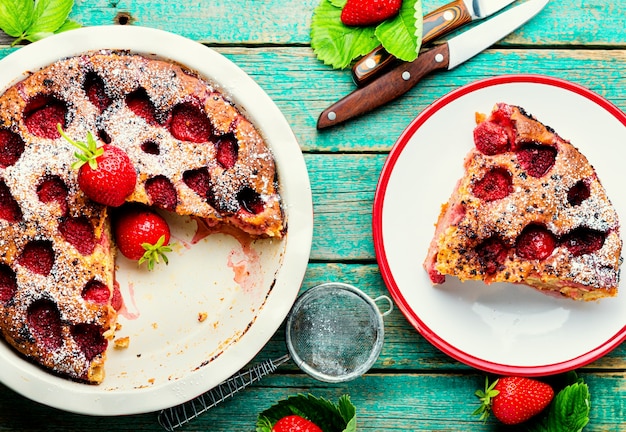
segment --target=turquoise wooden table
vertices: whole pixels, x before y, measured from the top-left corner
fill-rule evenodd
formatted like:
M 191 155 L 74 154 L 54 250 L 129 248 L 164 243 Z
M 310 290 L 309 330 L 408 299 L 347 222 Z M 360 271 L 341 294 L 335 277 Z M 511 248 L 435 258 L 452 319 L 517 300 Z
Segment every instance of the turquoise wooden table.
M 210 46 L 237 64 L 265 90 L 283 112 L 300 143 L 310 175 L 314 205 L 314 233 L 310 260 L 301 290 L 326 281 L 351 282 L 373 297 L 387 293 L 376 260 L 372 238 L 372 206 L 379 173 L 393 144 L 412 119 L 434 101 L 458 87 L 483 78 L 509 73 L 536 73 L 561 78 L 585 86 L 626 112 L 626 0 L 553 0 L 535 19 L 486 51 L 452 71 L 429 76 L 405 96 L 375 112 L 333 129 L 317 132 L 315 124 L 322 110 L 355 88 L 348 71 L 331 69 L 317 60 L 310 46 L 310 20 L 319 0 L 198 0 L 191 2 L 156 0 L 77 0 L 70 17 L 85 26 L 109 24 L 138 25 L 168 30 Z M 282 398 L 299 393 L 310 393 L 333 400 L 348 393 L 357 409 L 359 431 L 468 430 L 500 430 L 493 419 L 483 424 L 470 414 L 477 407 L 473 392 L 484 384 L 484 373 L 449 358 L 424 339 L 397 309 L 385 318 L 386 338 L 381 355 L 369 374 L 342 385 L 319 383 L 290 364 L 190 424 L 186 430 L 253 431 L 257 414 Z M 51 431 L 160 430 L 155 413 L 116 417 L 93 417 L 67 413 L 35 403 L 0 384 L 0 431 L 47 430 Z M 626 348 L 623 344 L 605 356 L 577 371 L 590 386 L 592 398 L 591 420 L 586 431 L 626 431 Z M 251 363 L 285 354 L 285 344 L 282 327 Z M 0 36 L 0 58 L 19 48 L 10 46 L 11 39 L 4 34 Z M 443 0 L 423 0 L 425 13 L 444 4 Z

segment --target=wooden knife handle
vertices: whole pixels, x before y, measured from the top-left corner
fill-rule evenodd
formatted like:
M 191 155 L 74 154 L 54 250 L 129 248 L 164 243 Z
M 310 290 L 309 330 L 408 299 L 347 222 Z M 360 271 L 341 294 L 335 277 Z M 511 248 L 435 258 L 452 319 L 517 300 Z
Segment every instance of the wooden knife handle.
M 472 18 L 463 0 L 455 0 L 424 16 L 423 21 L 423 27 L 422 46 L 470 22 Z M 376 77 L 393 65 L 397 64 L 399 60 L 385 50 L 381 45 L 376 48 L 372 51 L 358 60 L 352 67 L 352 74 L 354 82 L 359 86 L 363 86 L 370 82 Z
M 438 69 L 447 69 L 449 64 L 449 49 L 448 44 L 444 43 L 424 52 L 414 62 L 404 62 L 395 67 L 366 86 L 357 89 L 346 96 L 322 112 L 317 123 L 317 129 L 325 129 L 339 124 L 373 110 L 401 96 L 418 83 L 425 75 Z

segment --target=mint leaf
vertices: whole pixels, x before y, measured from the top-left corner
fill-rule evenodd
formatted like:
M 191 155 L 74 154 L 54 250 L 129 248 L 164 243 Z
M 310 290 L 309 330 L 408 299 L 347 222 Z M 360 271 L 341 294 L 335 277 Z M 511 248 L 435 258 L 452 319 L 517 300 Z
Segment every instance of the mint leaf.
M 7 35 L 17 38 L 12 42 L 13 46 L 24 40 L 33 42 L 56 33 L 80 27 L 78 23 L 67 19 L 74 5 L 74 0 L 1 0 L 0 5 L 0 27 Z
M 582 431 L 589 421 L 589 416 L 591 405 L 591 400 L 588 386 L 581 380 L 562 389 L 555 397 L 548 409 L 547 413 L 535 424 L 529 430 L 532 432 L 575 432 Z
M 341 14 L 341 8 L 333 5 L 330 0 L 322 0 L 313 13 L 311 28 L 311 46 L 320 61 L 337 69 L 346 68 L 356 58 L 366 54 L 380 44 L 374 33 L 375 29 L 371 27 L 350 27 L 343 25 L 340 18 Z
M 260 413 L 257 420 L 256 429 L 257 432 L 270 432 L 272 425 L 282 418 L 292 414 L 296 414 L 309 420 L 326 432 L 356 432 L 356 409 L 351 403 L 349 397 L 343 395 L 337 405 L 323 398 L 310 395 L 299 394 L 280 401 L 268 409 Z
M 51 34 L 62 26 L 68 17 L 74 4 L 74 0 L 35 0 L 34 16 L 32 24 L 27 30 L 27 35 L 32 35 L 40 33 L 47 33 Z
M 417 58 L 419 49 L 421 45 L 422 33 L 422 19 L 415 18 L 422 16 L 421 0 L 404 0 L 398 15 L 394 19 L 383 22 L 375 29 L 375 34 L 386 51 L 403 61 L 412 61 Z
M 389 52 L 401 60 L 412 61 L 417 57 L 421 43 L 423 22 L 421 0 L 404 0 L 398 15 L 383 22 L 377 26 L 359 27 L 345 26 L 341 21 L 341 11 L 348 0 L 322 0 L 314 11 L 311 23 L 311 46 L 320 61 L 337 69 L 343 69 L 350 65 L 353 60 L 368 53 L 381 44 Z
M 31 25 L 33 17 L 34 5 L 33 0 L 2 0 L 0 3 L 0 28 L 8 35 L 14 37 L 21 37 L 29 26 Z
M 66 31 L 74 29 L 81 28 L 82 26 L 81 24 L 75 21 L 68 19 L 53 33 L 57 34 Z
M 347 423 L 346 428 L 341 432 L 356 432 L 356 407 L 352 404 L 349 395 L 342 395 L 339 400 L 337 407 L 342 417 Z

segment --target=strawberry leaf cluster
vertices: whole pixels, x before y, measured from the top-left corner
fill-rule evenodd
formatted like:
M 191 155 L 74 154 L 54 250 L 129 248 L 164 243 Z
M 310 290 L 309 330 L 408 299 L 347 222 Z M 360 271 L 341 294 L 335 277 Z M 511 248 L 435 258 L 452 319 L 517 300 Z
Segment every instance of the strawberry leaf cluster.
M 359 27 L 345 26 L 341 20 L 341 12 L 347 0 L 322 0 L 314 11 L 311 24 L 311 45 L 318 59 L 336 69 L 343 69 L 350 65 L 353 60 L 368 53 L 381 44 L 385 50 L 397 58 L 404 61 L 413 61 L 417 56 L 421 45 L 422 31 L 422 15 L 421 0 L 404 0 L 398 14 L 394 17 L 384 21 L 376 26 Z
M 72 29 L 79 28 L 81 25 L 68 18 L 74 4 L 74 0 L 1 0 L 0 5 L 0 29 L 10 36 L 16 38 L 12 44 L 12 47 L 25 40 L 32 42 L 39 40 L 51 35 Z
M 351 402 L 348 395 L 341 396 L 336 404 L 324 398 L 311 395 L 298 394 L 280 401 L 271 407 L 259 414 L 256 427 L 256 432 L 270 432 L 274 424 L 279 420 L 293 414 L 300 416 L 309 420 L 326 432 L 356 432 L 356 408 Z
M 578 378 L 573 372 L 570 376 L 570 381 L 575 381 L 560 390 L 546 411 L 533 423 L 528 428 L 529 432 L 557 432 L 570 431 L 575 432 L 582 431 L 584 427 L 588 424 L 591 405 L 591 398 L 588 386 L 582 378 Z

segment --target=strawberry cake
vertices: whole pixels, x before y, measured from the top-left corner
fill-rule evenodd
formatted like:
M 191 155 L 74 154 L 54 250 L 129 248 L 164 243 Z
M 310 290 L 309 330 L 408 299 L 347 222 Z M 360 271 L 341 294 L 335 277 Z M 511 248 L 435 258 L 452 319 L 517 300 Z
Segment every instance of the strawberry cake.
M 84 141 L 89 132 L 93 132 L 101 142 L 122 148 L 129 156 L 137 173 L 137 184 L 127 200 L 173 212 L 200 218 L 209 226 L 229 225 L 255 237 L 283 238 L 286 228 L 273 155 L 257 129 L 228 98 L 212 85 L 185 68 L 167 61 L 126 52 L 102 50 L 64 59 L 35 72 L 0 95 L 0 330 L 5 340 L 25 357 L 56 374 L 82 382 L 99 383 L 104 379 L 104 365 L 108 343 L 113 337 L 120 300 L 115 289 L 115 248 L 110 229 L 110 208 L 92 201 L 78 187 L 75 170 L 71 168 L 76 150 L 59 132 L 57 125 L 72 139 Z
M 543 124 L 520 107 L 498 103 L 489 116 L 476 114 L 477 125 L 474 131 L 474 146 L 466 157 L 464 165 L 465 171 L 449 200 L 442 208 L 424 266 L 433 284 L 445 283 L 446 274 L 463 280 L 481 280 L 487 283 L 504 282 L 523 284 L 556 296 L 588 301 L 617 295 L 622 244 L 618 216 L 593 168 L 583 154 L 549 127 Z

